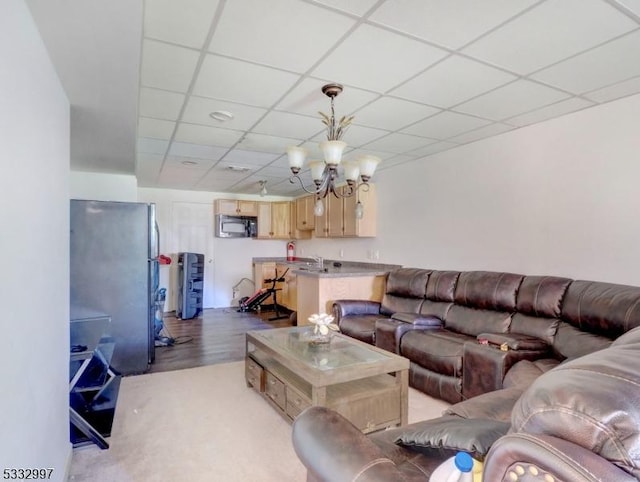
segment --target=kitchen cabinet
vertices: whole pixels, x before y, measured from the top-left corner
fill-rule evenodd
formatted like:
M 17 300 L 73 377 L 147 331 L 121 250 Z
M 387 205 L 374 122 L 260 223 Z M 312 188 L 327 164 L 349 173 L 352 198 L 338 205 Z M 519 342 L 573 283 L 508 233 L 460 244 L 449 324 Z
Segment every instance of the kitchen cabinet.
M 256 291 L 262 288 L 271 288 L 271 283 L 267 283 L 263 280 L 268 279 L 272 279 L 275 277 L 276 263 L 274 262 L 253 262 L 253 277 L 255 289 Z
M 296 228 L 301 231 L 311 230 L 315 229 L 315 217 L 314 213 L 315 197 L 314 195 L 310 195 L 299 198 L 295 200 L 296 210 Z
M 280 202 L 258 202 L 258 221 L 257 238 L 262 239 L 290 239 L 291 235 L 290 202 L 286 201 Z
M 292 269 L 287 270 L 291 266 L 284 264 L 276 264 L 276 270 L 279 276 L 283 276 L 285 280 L 281 283 L 277 283 L 277 287 L 281 289 L 277 293 L 278 299 L 278 303 L 283 306 L 292 311 L 296 311 L 297 301 L 297 278 L 295 274 L 293 274 Z
M 239 216 L 258 216 L 258 204 L 256 201 L 240 200 L 216 199 L 215 202 L 215 214 L 219 214 Z
M 346 198 L 337 198 L 330 193 L 324 200 L 325 210 L 322 216 L 316 217 L 315 237 L 375 237 L 377 228 L 377 207 L 375 185 L 369 184 L 368 192 L 363 188 L 354 196 Z M 356 219 L 355 209 L 358 198 L 363 205 L 364 214 L 362 219 Z M 341 193 L 345 191 L 346 186 L 339 188 Z
M 290 238 L 295 240 L 300 239 L 311 239 L 312 231 L 311 229 L 299 230 L 297 222 L 297 215 L 298 205 L 297 201 L 289 202 L 290 208 L 290 226 L 291 224 Z

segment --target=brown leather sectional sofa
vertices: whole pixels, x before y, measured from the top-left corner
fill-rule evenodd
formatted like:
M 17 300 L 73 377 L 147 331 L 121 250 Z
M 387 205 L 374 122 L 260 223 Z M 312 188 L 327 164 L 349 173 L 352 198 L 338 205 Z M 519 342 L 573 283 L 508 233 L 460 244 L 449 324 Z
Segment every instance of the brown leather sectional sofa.
M 454 403 L 485 393 L 503 388 L 503 381 L 510 368 L 520 360 L 546 360 L 543 366 L 548 369 L 567 359 L 572 359 L 609 346 L 613 340 L 640 323 L 640 288 L 601 282 L 579 281 L 553 276 L 528 276 L 510 273 L 478 271 L 459 272 L 409 268 L 400 268 L 389 273 L 382 301 L 336 300 L 332 310 L 342 333 L 404 356 L 411 361 L 410 385 L 432 396 Z
M 342 300 L 334 304 L 342 332 L 399 353 L 411 359 L 411 385 L 427 393 L 454 402 L 441 417 L 365 436 L 337 413 L 322 407 L 310 407 L 294 421 L 293 446 L 308 470 L 308 481 L 427 481 L 434 468 L 461 449 L 484 461 L 484 481 L 579 481 L 640 481 L 640 288 L 607 283 L 490 272 L 448 272 L 404 268 L 390 273 L 382 303 Z

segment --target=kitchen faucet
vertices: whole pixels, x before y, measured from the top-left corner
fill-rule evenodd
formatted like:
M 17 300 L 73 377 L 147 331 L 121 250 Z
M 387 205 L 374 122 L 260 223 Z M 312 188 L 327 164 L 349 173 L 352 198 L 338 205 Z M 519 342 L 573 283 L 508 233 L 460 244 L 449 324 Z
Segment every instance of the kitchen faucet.
M 318 256 L 311 256 L 311 258 L 315 260 L 318 268 L 323 269 L 324 267 L 324 261 L 322 257 Z

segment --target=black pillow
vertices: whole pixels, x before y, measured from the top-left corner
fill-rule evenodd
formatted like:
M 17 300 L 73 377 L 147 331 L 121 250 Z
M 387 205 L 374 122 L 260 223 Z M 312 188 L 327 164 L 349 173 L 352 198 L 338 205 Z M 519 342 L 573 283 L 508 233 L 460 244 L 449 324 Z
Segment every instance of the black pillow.
M 438 418 L 417 423 L 407 427 L 393 442 L 421 452 L 428 453 L 434 449 L 443 449 L 467 452 L 475 458 L 482 461 L 493 443 L 510 429 L 510 423 L 493 420 L 481 419 L 468 419 L 455 416 L 445 416 Z

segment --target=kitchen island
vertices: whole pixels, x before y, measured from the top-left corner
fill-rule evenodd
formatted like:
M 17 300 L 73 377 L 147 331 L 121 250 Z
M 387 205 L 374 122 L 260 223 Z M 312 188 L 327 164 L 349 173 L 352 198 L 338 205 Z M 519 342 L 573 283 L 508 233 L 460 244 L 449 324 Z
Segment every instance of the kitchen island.
M 330 313 L 333 301 L 339 299 L 359 299 L 375 301 L 381 301 L 387 273 L 393 269 L 401 267 L 401 265 L 357 262 L 338 260 L 324 260 L 322 269 L 313 258 L 298 258 L 292 262 L 284 258 L 275 258 L 253 258 L 254 270 L 254 279 L 256 287 L 260 287 L 263 279 L 269 278 L 269 274 L 277 272 L 281 276 L 288 267 L 284 282 L 277 286 L 280 290 L 278 296 L 279 303 L 291 310 L 297 312 L 297 325 L 309 325 L 308 317 L 316 313 Z

